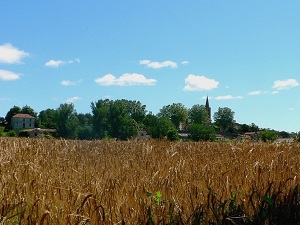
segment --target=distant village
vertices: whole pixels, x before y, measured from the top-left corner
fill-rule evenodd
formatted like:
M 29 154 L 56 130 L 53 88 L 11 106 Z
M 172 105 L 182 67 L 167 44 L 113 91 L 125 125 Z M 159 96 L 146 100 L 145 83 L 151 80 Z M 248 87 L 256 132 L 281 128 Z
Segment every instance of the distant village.
M 58 131 L 56 129 L 52 129 L 40 128 L 36 127 L 36 118 L 30 114 L 19 113 L 11 117 L 11 126 L 12 130 L 19 133 L 19 136 L 32 137 L 43 137 L 47 134 L 54 134 Z M 253 141 L 257 142 L 260 141 L 259 134 L 264 130 L 257 127 L 257 130 L 249 131 L 243 131 L 242 127 L 246 124 L 239 124 L 238 122 L 234 121 L 232 129 L 217 132 L 215 138 L 218 141 L 234 140 L 241 141 Z M 293 142 L 297 136 L 297 133 L 289 133 L 285 132 L 281 135 L 279 131 L 271 130 L 274 132 L 278 133 L 275 142 Z M 189 132 L 185 123 L 180 123 L 178 130 L 177 129 L 180 139 L 184 141 L 189 139 Z M 206 99 L 205 106 L 209 119 L 208 126 L 214 126 L 212 119 L 211 109 L 208 96 Z M 152 139 L 151 135 L 145 130 L 140 130 L 134 138 L 137 139 Z

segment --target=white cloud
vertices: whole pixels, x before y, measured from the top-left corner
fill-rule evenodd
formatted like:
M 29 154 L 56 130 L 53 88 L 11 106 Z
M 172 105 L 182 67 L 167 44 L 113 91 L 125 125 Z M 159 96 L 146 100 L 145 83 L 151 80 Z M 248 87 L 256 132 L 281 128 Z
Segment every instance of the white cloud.
M 83 99 L 77 96 L 74 96 L 76 97 L 67 98 L 66 102 L 69 103 L 73 103 L 78 100 L 79 100 Z
M 74 81 L 66 80 L 62 80 L 61 83 L 61 85 L 66 86 L 71 86 L 76 85 L 82 81 L 83 80 Z
M 17 63 L 21 63 L 22 58 L 29 56 L 29 53 L 23 52 L 25 51 L 20 50 L 8 43 L 6 44 L 0 45 L 0 63 L 11 64 Z
M 278 91 L 273 91 L 272 94 L 278 94 L 280 92 Z
M 61 84 L 64 86 L 71 86 L 76 84 L 76 83 L 68 80 L 65 80 L 61 81 Z
M 280 80 L 274 81 L 273 89 L 274 88 L 278 90 L 288 89 L 294 87 L 299 86 L 299 83 L 294 79 L 289 79 L 285 80 Z
M 197 91 L 210 90 L 218 87 L 219 83 L 219 82 L 213 79 L 208 78 L 204 76 L 199 76 L 191 74 L 189 74 L 187 78 L 185 80 L 185 84 L 186 84 L 183 90 L 188 91 Z
M 4 70 L 0 70 L 0 80 L 7 81 L 15 80 L 20 79 L 20 75 L 16 73 L 10 71 Z
M 158 62 L 147 60 L 140 60 L 140 64 L 142 65 L 146 65 L 147 67 L 155 69 L 159 69 L 164 67 L 177 68 L 177 63 L 176 63 L 172 61 L 166 60 L 168 61 Z
M 119 86 L 124 86 L 143 85 L 154 85 L 156 84 L 156 80 L 154 79 L 149 79 L 144 76 L 145 75 L 134 73 L 132 74 L 126 73 L 124 74 L 118 78 L 111 74 L 108 74 L 100 78 L 95 79 L 95 82 L 101 85 L 106 86 L 116 85 Z
M 51 60 L 45 63 L 45 66 L 49 67 L 56 68 L 62 65 L 67 64 L 71 64 L 77 62 L 75 63 L 80 63 L 80 59 L 78 58 L 73 59 L 75 60 L 62 61 L 64 60 Z
M 181 64 L 184 65 L 190 64 L 189 63 L 189 61 L 182 61 Z
M 258 91 L 254 91 L 247 94 L 249 95 L 261 95 L 266 93 L 266 92 L 259 90 Z
M 45 66 L 50 67 L 56 68 L 66 63 L 65 61 L 59 60 L 51 60 L 47 62 L 46 61 Z
M 243 99 L 243 97 L 241 96 L 234 96 L 230 95 L 226 95 L 224 96 L 218 96 L 214 98 L 217 100 L 224 100 L 239 99 Z

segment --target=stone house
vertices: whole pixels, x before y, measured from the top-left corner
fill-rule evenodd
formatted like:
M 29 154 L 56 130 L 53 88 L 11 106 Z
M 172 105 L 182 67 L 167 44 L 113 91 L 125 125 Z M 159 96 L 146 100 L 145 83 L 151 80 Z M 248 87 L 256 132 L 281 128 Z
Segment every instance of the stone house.
M 35 117 L 32 116 L 28 114 L 17 114 L 13 116 L 11 120 L 11 125 L 14 131 L 19 131 L 25 129 L 33 129 L 35 126 Z

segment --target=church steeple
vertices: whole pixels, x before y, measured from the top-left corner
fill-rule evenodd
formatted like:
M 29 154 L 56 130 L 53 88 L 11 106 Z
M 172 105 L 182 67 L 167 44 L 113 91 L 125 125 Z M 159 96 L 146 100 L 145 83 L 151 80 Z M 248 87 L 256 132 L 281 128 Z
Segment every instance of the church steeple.
M 209 99 L 207 95 L 205 107 L 207 111 L 209 118 L 209 123 L 211 123 L 211 109 L 209 105 Z

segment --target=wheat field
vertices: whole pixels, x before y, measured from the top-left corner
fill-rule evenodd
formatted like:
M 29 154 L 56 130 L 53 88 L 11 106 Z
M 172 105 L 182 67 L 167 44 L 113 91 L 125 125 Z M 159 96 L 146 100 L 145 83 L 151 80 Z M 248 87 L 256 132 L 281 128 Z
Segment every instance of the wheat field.
M 299 183 L 299 171 L 300 147 L 298 143 L 286 144 L 246 143 L 232 142 L 228 143 L 196 142 L 138 141 L 123 142 L 106 140 L 90 141 L 43 139 L 10 138 L 0 138 L 0 195 L 1 199 L 0 210 L 0 224 L 153 224 L 243 224 L 253 221 L 250 217 L 254 214 L 259 215 L 256 209 L 273 200 L 289 198 L 291 190 L 295 190 Z M 297 194 L 296 204 L 296 208 L 300 200 Z

